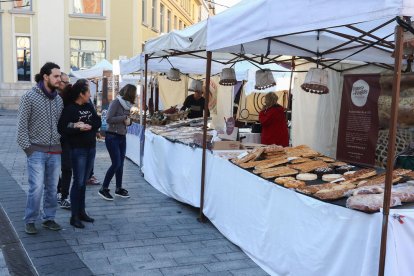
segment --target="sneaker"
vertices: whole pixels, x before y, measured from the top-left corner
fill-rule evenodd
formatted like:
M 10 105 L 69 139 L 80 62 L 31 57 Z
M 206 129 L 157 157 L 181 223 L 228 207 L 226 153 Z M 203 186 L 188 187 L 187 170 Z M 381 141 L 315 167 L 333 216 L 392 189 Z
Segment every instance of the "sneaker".
M 130 197 L 128 192 L 127 190 L 122 188 L 118 188 L 117 190 L 116 188 L 115 195 L 123 198 L 128 198 Z
M 108 192 L 111 190 L 102 188 L 98 191 L 98 194 L 104 199 L 110 201 L 114 200 L 113 199 L 112 195 Z
M 25 226 L 25 232 L 30 235 L 33 235 L 38 233 L 38 232 L 36 228 L 34 223 L 27 223 Z
M 67 199 L 63 199 L 59 201 L 58 202 L 59 206 L 60 204 L 60 208 L 65 209 L 71 209 L 71 204 L 69 200 Z
M 91 185 L 100 185 L 101 183 L 94 175 L 89 179 L 87 180 L 86 184 Z
M 48 221 L 44 221 L 42 224 L 43 227 L 54 231 L 58 231 L 62 229 L 60 225 L 58 224 L 53 220 L 46 220 Z

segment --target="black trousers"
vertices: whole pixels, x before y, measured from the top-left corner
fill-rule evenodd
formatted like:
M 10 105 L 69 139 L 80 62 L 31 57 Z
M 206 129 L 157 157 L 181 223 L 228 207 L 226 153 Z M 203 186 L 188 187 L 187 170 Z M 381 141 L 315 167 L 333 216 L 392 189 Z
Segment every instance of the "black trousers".
M 66 199 L 67 198 L 69 194 L 69 190 L 72 176 L 72 170 L 71 155 L 70 146 L 68 142 L 61 142 L 62 151 L 61 158 L 61 175 L 59 178 L 58 186 L 57 191 L 62 194 L 62 199 Z

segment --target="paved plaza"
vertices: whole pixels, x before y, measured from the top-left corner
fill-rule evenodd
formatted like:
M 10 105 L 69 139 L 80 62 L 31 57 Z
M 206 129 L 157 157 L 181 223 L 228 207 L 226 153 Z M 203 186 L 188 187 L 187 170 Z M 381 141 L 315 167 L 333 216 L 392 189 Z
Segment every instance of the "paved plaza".
M 43 228 L 37 223 L 39 233 L 31 237 L 24 232 L 23 217 L 26 197 L 25 193 L 28 189 L 25 153 L 15 143 L 17 112 L 0 110 L 0 179 L 2 190 L 0 194 L 0 223 L 3 236 L 0 240 L 0 275 L 169 275 L 268 275 L 260 268 L 236 246 L 230 242 L 210 223 L 201 223 L 197 221 L 198 209 L 178 202 L 160 193 L 144 180 L 135 164 L 128 160 L 125 161 L 124 176 L 124 187 L 130 191 L 131 199 L 116 199 L 112 202 L 104 201 L 97 193 L 100 186 L 88 186 L 86 192 L 87 210 L 91 216 L 95 218 L 95 224 L 86 223 L 86 228 L 81 230 L 73 228 L 69 223 L 70 210 L 58 209 L 56 220 L 65 230 L 54 232 Z M 95 175 L 102 181 L 110 162 L 104 143 L 98 141 L 95 165 Z M 114 183 L 110 187 L 113 191 Z

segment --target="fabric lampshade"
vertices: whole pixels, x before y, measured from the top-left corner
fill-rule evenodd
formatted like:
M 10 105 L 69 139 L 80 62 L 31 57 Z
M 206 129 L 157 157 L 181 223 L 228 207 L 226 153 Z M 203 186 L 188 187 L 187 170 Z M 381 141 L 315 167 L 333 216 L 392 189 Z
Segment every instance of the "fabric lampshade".
M 197 92 L 202 92 L 202 88 L 203 82 L 200 80 L 192 80 L 188 89 L 188 91 L 192 91 L 194 92 L 199 91 Z
M 180 75 L 180 70 L 175 68 L 171 68 L 167 74 L 167 79 L 168 79 L 172 81 L 179 81 L 181 80 Z
M 270 69 L 264 69 L 256 71 L 256 80 L 255 89 L 262 90 L 263 90 L 276 85 L 272 72 L 271 73 Z
M 305 80 L 301 87 L 304 91 L 317 94 L 325 94 L 329 93 L 328 82 L 328 72 L 325 70 L 318 68 L 310 68 L 306 75 Z
M 225 86 L 232 86 L 236 84 L 237 83 L 236 76 L 234 68 L 223 68 L 221 73 L 220 75 L 220 79 L 219 84 Z

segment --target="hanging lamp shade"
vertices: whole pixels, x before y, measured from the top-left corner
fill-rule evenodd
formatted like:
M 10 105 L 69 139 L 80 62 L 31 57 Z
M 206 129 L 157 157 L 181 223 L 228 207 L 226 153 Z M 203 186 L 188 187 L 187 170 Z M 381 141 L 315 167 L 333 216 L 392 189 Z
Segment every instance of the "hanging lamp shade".
M 180 70 L 175 68 L 171 68 L 167 74 L 167 79 L 168 79 L 172 81 L 179 81 L 181 80 L 180 75 Z
M 188 89 L 188 91 L 199 92 L 203 91 L 202 90 L 202 88 L 203 82 L 201 80 L 192 80 Z
M 328 84 L 328 72 L 325 70 L 318 68 L 310 68 L 306 75 L 305 80 L 301 87 L 304 91 L 317 94 L 325 94 L 329 93 Z
M 221 73 L 220 75 L 220 79 L 219 84 L 225 86 L 233 86 L 237 83 L 236 76 L 234 68 L 223 68 Z
M 263 69 L 256 71 L 256 80 L 255 89 L 262 90 L 269 88 L 276 85 L 272 72 L 271 73 L 270 69 Z

